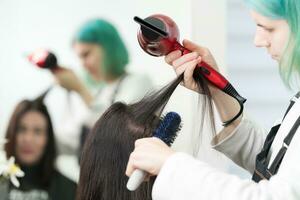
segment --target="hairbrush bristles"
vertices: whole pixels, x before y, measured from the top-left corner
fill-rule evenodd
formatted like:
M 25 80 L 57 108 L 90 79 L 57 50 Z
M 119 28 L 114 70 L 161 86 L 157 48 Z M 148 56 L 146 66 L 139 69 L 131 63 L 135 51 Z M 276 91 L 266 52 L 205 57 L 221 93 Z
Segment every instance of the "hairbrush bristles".
M 164 142 L 169 146 L 173 143 L 177 135 L 177 134 L 181 127 L 181 119 L 179 115 L 177 113 L 173 112 L 169 112 L 161 119 L 159 124 L 155 131 L 153 133 L 153 137 L 156 137 L 160 139 Z M 146 172 L 140 169 L 135 169 L 131 176 L 130 177 L 127 183 L 127 188 L 131 191 L 132 191 L 136 190 L 143 181 L 145 178 L 147 174 Z
M 154 131 L 153 136 L 158 138 L 165 142 L 169 147 L 174 141 L 177 136 L 177 133 L 180 131 L 181 127 L 181 117 L 175 112 L 168 112 L 162 119 L 162 120 L 156 130 Z

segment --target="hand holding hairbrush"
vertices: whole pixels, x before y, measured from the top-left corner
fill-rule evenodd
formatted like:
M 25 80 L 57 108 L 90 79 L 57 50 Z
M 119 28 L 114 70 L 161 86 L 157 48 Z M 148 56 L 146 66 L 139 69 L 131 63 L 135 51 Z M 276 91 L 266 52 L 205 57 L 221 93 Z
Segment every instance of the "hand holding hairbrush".
M 174 112 L 170 112 L 165 115 L 159 125 L 156 129 L 153 134 L 153 137 L 157 137 L 169 146 L 173 143 L 181 127 L 181 120 L 180 116 L 176 113 Z M 136 169 L 132 174 L 129 179 L 127 183 L 127 189 L 131 191 L 135 191 L 140 185 L 144 180 L 147 175 L 148 174 L 144 171 L 139 169 Z
M 157 15 L 152 15 L 144 19 L 138 17 L 134 17 L 134 19 L 137 23 L 141 25 L 138 31 L 138 36 L 137 34 L 138 41 L 142 49 L 147 53 L 153 56 L 164 56 L 175 50 L 180 50 L 183 55 L 191 52 L 191 51 L 182 46 L 179 42 L 179 30 L 176 24 L 172 19 L 167 16 L 159 14 L 155 14 Z M 224 122 L 224 126 L 228 125 L 236 119 L 242 114 L 243 108 L 243 104 L 245 103 L 246 99 L 239 95 L 239 94 L 226 78 L 224 77 L 212 67 L 202 60 L 197 66 L 194 73 L 200 73 L 212 84 L 227 94 L 236 99 L 239 103 L 241 108 L 239 112 L 235 117 L 228 121 Z

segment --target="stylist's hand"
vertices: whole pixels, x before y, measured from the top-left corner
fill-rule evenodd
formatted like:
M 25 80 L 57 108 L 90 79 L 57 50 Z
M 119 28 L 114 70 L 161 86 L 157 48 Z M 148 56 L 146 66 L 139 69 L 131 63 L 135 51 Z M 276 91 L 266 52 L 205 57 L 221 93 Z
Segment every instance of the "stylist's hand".
M 78 77 L 72 70 L 65 68 L 60 67 L 55 73 L 53 73 L 59 85 L 66 89 L 70 91 L 74 91 L 78 93 L 86 104 L 88 106 L 92 104 L 93 98 L 89 91 L 88 90 Z
M 71 69 L 65 68 L 60 67 L 55 73 L 53 73 L 56 79 L 60 86 L 70 91 L 74 91 L 79 93 L 79 92 L 82 88 L 82 83 L 79 79 L 78 77 Z
M 174 151 L 158 138 L 153 137 L 151 138 L 145 138 L 137 140 L 136 140 L 135 144 L 135 148 L 133 152 L 131 154 L 128 162 L 126 171 L 126 175 L 129 176 L 132 174 L 135 169 L 139 169 L 143 170 L 147 172 L 151 175 L 158 175 L 159 172 L 165 162 L 171 155 L 175 153 Z
M 193 52 L 182 56 L 180 51 L 178 50 L 172 52 L 165 56 L 165 61 L 172 66 L 178 76 L 184 73 L 184 78 L 183 83 L 181 83 L 183 86 L 194 91 L 202 93 L 193 77 L 193 73 L 198 63 L 202 61 L 206 62 L 208 64 L 216 70 L 219 71 L 217 64 L 214 58 L 208 49 L 204 47 L 197 45 L 194 43 L 188 40 L 184 40 L 183 42 L 183 46 L 189 50 Z M 216 89 L 217 88 L 210 84 L 209 87 L 212 94 Z

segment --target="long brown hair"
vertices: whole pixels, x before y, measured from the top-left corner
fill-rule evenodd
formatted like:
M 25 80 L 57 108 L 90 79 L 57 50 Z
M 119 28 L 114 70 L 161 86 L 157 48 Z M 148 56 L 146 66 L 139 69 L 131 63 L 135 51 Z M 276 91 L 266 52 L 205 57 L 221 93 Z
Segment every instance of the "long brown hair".
M 47 122 L 47 144 L 43 156 L 40 161 L 39 164 L 42 182 L 45 186 L 49 184 L 52 175 L 54 171 L 54 164 L 56 157 L 56 148 L 53 128 L 50 116 L 46 106 L 42 101 L 39 97 L 37 100 L 32 101 L 28 100 L 24 100 L 19 103 L 16 107 L 10 119 L 6 133 L 6 138 L 8 142 L 5 145 L 5 150 L 7 159 L 12 156 L 16 157 L 16 161 L 18 164 L 18 159 L 16 156 L 16 138 L 20 124 L 20 121 L 25 114 L 30 111 L 35 111 L 41 113 L 45 118 Z
M 179 84 L 183 79 L 183 74 L 169 84 L 157 91 L 147 95 L 139 102 L 132 104 L 126 104 L 118 102 L 109 107 L 96 123 L 87 139 L 82 152 L 80 166 L 80 178 L 77 193 L 77 200 L 106 200 L 110 199 L 135 200 L 144 200 L 151 199 L 151 195 L 153 180 L 142 184 L 136 191 L 132 192 L 127 190 L 126 185 L 128 178 L 125 174 L 126 167 L 129 156 L 133 150 L 135 140 L 144 137 L 151 137 L 153 132 L 157 126 L 163 110 L 169 99 Z M 195 75 L 194 78 L 207 96 L 208 104 L 212 113 L 212 107 L 209 90 L 207 84 L 201 75 Z M 203 106 L 204 108 L 208 105 L 204 102 Z M 199 125 L 202 127 L 203 120 Z

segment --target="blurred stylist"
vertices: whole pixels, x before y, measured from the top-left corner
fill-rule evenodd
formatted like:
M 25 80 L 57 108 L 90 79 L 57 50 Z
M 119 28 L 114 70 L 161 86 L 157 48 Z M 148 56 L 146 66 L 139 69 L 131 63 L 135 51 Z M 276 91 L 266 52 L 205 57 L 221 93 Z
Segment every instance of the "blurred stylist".
M 93 19 L 83 24 L 76 33 L 73 42 L 73 49 L 81 61 L 84 71 L 83 79 L 79 79 L 72 70 L 68 69 L 58 71 L 55 75 L 60 85 L 68 90 L 77 92 L 88 107 L 89 113 L 85 120 L 81 135 L 83 139 L 86 134 L 105 109 L 114 102 L 119 101 L 130 102 L 135 101 L 144 96 L 144 95 L 151 87 L 151 82 L 149 78 L 144 75 L 133 74 L 127 72 L 126 68 L 129 62 L 129 56 L 128 51 L 123 41 L 115 27 L 107 21 L 102 19 Z

